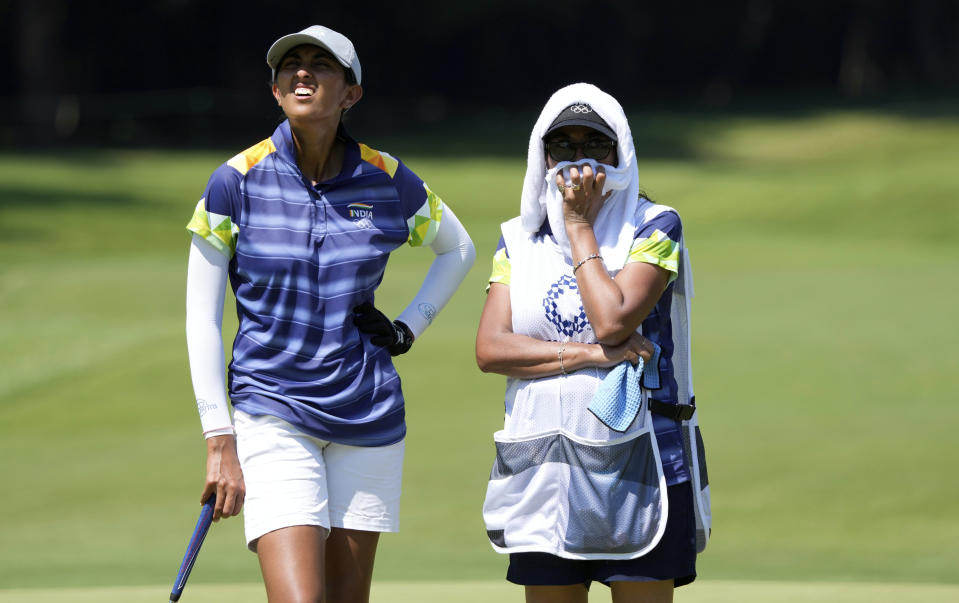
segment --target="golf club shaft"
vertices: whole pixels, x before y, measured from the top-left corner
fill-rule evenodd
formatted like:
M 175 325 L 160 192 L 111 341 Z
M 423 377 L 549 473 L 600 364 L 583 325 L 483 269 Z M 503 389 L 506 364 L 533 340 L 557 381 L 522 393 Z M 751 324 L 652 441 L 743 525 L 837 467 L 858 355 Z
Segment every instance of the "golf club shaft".
M 214 508 L 216 499 L 214 493 L 203 504 L 199 517 L 188 544 L 170 595 L 170 603 L 178 602 L 194 564 L 200 549 L 212 522 Z

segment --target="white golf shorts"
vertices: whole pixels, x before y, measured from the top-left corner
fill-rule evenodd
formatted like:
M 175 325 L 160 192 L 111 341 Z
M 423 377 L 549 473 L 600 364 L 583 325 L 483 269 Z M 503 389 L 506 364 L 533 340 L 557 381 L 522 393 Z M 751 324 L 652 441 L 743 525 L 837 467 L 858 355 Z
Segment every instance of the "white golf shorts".
M 306 435 L 290 424 L 274 416 L 253 416 L 237 410 L 234 415 L 238 452 L 246 487 L 246 495 L 243 514 L 247 545 L 254 551 L 256 539 L 265 534 L 284 527 L 306 525 L 380 532 L 396 532 L 399 528 L 399 511 L 405 441 L 381 447 L 359 447 L 332 443 Z

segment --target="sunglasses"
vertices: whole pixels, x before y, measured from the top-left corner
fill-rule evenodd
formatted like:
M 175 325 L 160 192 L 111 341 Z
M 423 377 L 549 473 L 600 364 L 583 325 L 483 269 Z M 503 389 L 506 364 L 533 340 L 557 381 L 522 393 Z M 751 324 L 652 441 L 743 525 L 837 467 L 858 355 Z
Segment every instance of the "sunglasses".
M 605 159 L 612 151 L 616 147 L 616 142 L 608 139 L 591 139 L 581 143 L 575 143 L 567 140 L 553 141 L 545 143 L 545 148 L 550 157 L 555 161 L 560 162 L 573 160 L 579 150 L 581 149 L 585 157 L 590 159 L 597 160 Z

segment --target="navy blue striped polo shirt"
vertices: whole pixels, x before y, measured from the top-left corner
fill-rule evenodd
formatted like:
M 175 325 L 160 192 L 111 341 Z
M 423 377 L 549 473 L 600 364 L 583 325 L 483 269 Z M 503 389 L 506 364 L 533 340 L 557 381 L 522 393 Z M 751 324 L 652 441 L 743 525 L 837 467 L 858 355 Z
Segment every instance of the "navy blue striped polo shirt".
M 405 436 L 404 402 L 399 379 L 387 349 L 373 344 L 351 324 L 351 308 L 372 299 L 382 279 L 390 252 L 407 243 L 413 246 L 430 245 L 441 219 L 444 204 L 423 181 L 397 159 L 354 141 L 341 126 L 337 135 L 346 144 L 342 169 L 336 177 L 313 186 L 298 168 L 289 122 L 284 120 L 271 137 L 238 154 L 215 170 L 187 228 L 230 257 L 229 277 L 236 300 L 238 326 L 229 367 L 229 393 L 234 407 L 253 415 L 274 415 L 321 439 L 350 445 L 377 446 L 395 443 Z

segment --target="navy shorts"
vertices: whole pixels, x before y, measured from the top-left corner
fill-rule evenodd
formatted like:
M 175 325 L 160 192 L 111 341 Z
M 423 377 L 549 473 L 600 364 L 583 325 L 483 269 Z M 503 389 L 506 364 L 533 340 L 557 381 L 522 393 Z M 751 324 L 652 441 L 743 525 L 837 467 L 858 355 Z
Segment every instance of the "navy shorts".
M 692 487 L 690 481 L 667 487 L 669 510 L 665 531 L 660 541 L 649 553 L 636 559 L 620 560 L 579 560 L 567 559 L 545 553 L 510 553 L 510 562 L 507 573 L 507 580 L 516 584 L 530 586 L 555 586 L 583 584 L 588 588 L 592 580 L 607 584 L 617 581 L 653 581 L 673 579 L 675 588 L 691 583 L 696 577 L 695 565 L 696 555 L 695 524 Z

